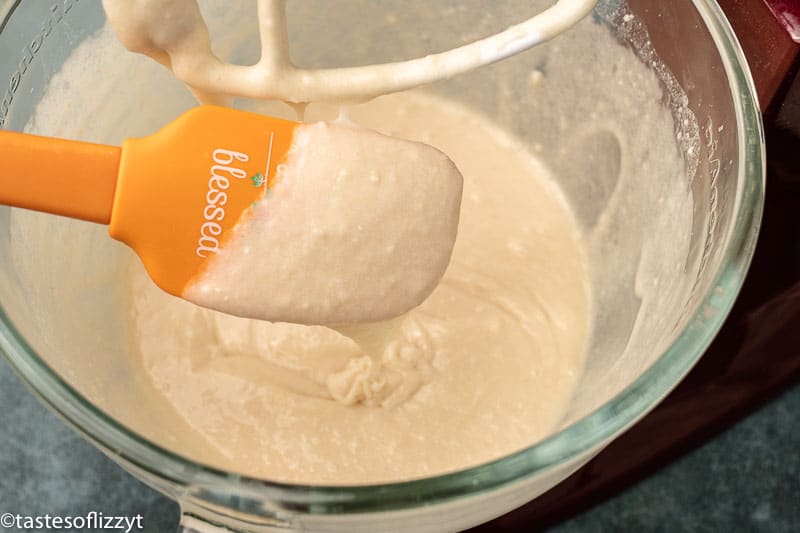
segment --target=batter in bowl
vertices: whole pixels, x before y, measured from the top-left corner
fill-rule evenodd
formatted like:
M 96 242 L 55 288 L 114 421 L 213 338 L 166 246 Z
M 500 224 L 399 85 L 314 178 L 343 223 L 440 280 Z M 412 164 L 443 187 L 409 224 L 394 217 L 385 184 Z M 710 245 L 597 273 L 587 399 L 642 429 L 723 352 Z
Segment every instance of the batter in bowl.
M 132 263 L 132 317 L 145 372 L 163 395 L 197 432 L 206 437 L 235 470 L 272 479 L 313 483 L 362 483 L 414 478 L 452 470 L 503 455 L 544 437 L 562 416 L 580 372 L 588 323 L 587 264 L 573 220 L 548 173 L 516 142 L 485 119 L 461 107 L 429 96 L 407 94 L 383 97 L 350 111 L 353 120 L 393 135 L 422 139 L 449 154 L 463 172 L 465 189 L 458 238 L 448 270 L 438 288 L 421 306 L 409 312 L 381 355 L 367 356 L 349 339 L 327 328 L 243 320 L 206 310 L 164 294 Z
M 128 290 L 122 314 L 139 378 L 153 390 L 158 402 L 180 420 L 180 428 L 145 423 L 136 429 L 160 444 L 207 464 L 236 472 L 280 481 L 318 484 L 367 483 L 412 479 L 455 470 L 503 456 L 545 437 L 561 420 L 579 378 L 590 320 L 589 271 L 581 233 L 551 173 L 531 155 L 529 148 L 473 110 L 420 91 L 382 97 L 348 110 L 351 121 L 389 135 L 425 142 L 447 154 L 465 176 L 459 232 L 449 267 L 432 295 L 384 336 L 385 348 L 367 355 L 353 341 L 326 327 L 250 321 L 210 311 L 166 295 L 151 283 L 136 260 L 126 255 L 124 284 Z M 46 128 L 49 134 L 112 143 L 123 137 L 154 130 L 180 113 L 187 104 L 186 92 L 148 60 L 125 51 L 108 28 L 80 46 L 51 81 L 29 129 Z M 102 107 L 82 124 L 68 119 L 75 115 L 61 105 L 78 97 Z M 12 226 L 31 235 L 43 219 L 39 215 L 14 211 Z M 338 110 L 312 104 L 306 119 L 333 119 Z M 144 88 L 157 90 L 158 98 L 150 107 L 138 103 Z M 120 118 L 132 107 L 138 110 L 136 117 L 125 119 L 131 129 L 119 131 Z M 84 223 L 69 223 L 76 233 L 96 231 Z M 271 105 L 252 104 L 258 111 L 279 114 Z M 104 77 L 84 76 L 88 64 Z M 111 393 L 96 403 L 122 401 Z

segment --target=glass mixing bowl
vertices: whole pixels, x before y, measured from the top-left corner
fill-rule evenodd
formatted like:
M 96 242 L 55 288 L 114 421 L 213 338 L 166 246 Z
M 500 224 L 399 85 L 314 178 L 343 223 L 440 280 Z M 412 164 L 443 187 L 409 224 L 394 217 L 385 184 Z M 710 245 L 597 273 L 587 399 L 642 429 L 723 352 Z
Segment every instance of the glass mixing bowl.
M 41 399 L 96 446 L 137 477 L 180 503 L 185 528 L 208 529 L 212 523 L 235 529 L 258 531 L 287 528 L 351 532 L 383 529 L 425 531 L 462 529 L 496 517 L 536 497 L 572 473 L 657 404 L 693 366 L 718 330 L 740 288 L 754 248 L 764 199 L 764 142 L 752 81 L 740 47 L 714 0 L 663 2 L 603 0 L 582 25 L 548 44 L 492 66 L 434 85 L 429 90 L 478 108 L 526 142 L 542 148 L 542 157 L 562 179 L 563 190 L 586 234 L 593 263 L 594 330 L 589 342 L 584 376 L 560 428 L 548 438 L 514 454 L 472 468 L 420 480 L 379 485 L 336 487 L 276 483 L 215 469 L 170 450 L 141 427 L 142 417 L 166 427 L 175 421 L 152 409 L 145 388 L 134 379 L 125 343 L 104 314 L 119 273 L 120 259 L 97 242 L 97 253 L 70 258 L 67 267 L 78 275 L 88 260 L 107 263 L 107 276 L 54 290 L 51 249 L 14 234 L 12 210 L 0 207 L 0 346 L 13 367 Z M 310 3 L 289 2 L 289 19 L 294 58 L 303 65 L 351 65 L 419 56 L 484 36 L 524 19 L 541 9 L 547 2 L 507 1 L 452 3 L 415 0 L 402 2 L 338 2 L 336 10 L 307 11 Z M 22 131 L 28 125 L 50 79 L 76 47 L 104 24 L 100 2 L 61 0 L 24 2 L 3 2 L 0 11 L 0 127 Z M 587 103 L 592 104 L 591 76 L 616 79 L 618 65 L 593 40 L 599 31 L 652 70 L 675 126 L 668 143 L 654 144 L 648 134 L 648 114 L 624 101 L 623 92 L 604 95 L 610 110 L 604 127 L 583 132 L 563 126 L 588 109 L 561 110 L 562 115 L 544 113 L 542 102 L 557 104 L 560 89 L 548 81 L 560 77 L 585 85 Z M 625 157 L 629 150 L 679 150 L 684 160 L 683 185 L 692 192 L 691 233 L 680 262 L 653 274 L 641 265 L 657 265 L 660 251 L 675 236 L 669 223 L 643 231 L 660 212 L 651 187 L 621 188 Z M 102 102 L 77 100 L 59 102 L 77 118 L 102 111 Z M 616 165 L 592 168 L 590 155 L 598 150 L 620 151 Z M 642 299 L 640 285 L 650 276 L 656 285 L 669 278 L 655 302 Z M 243 62 L 253 57 L 246 39 L 230 43 L 233 57 Z M 571 58 L 590 57 L 583 72 L 567 70 Z M 90 331 L 91 347 L 72 340 L 71 331 Z M 118 405 L 104 396 L 110 386 L 124 392 Z M 58 230 L 43 241 L 74 238 Z M 242 20 L 242 32 L 253 31 L 252 21 Z M 20 266 L 36 263 L 39 275 Z M 615 221 L 599 229 L 599 219 Z M 119 128 L 127 133 L 124 116 Z

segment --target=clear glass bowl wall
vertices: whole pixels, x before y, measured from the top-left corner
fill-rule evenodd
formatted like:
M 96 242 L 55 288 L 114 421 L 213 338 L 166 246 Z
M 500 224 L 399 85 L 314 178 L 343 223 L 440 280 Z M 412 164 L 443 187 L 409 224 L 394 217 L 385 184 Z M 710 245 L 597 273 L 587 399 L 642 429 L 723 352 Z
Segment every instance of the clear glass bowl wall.
M 32 251 L 11 238 L 8 208 L 0 208 L 0 346 L 14 368 L 43 401 L 128 471 L 181 502 L 185 515 L 253 530 L 261 526 L 310 527 L 346 530 L 390 525 L 413 531 L 462 528 L 493 518 L 537 496 L 587 462 L 600 448 L 653 407 L 688 371 L 706 348 L 735 299 L 751 257 L 763 205 L 763 136 L 753 87 L 741 50 L 715 2 L 654 3 L 601 1 L 590 20 L 551 43 L 487 68 L 452 79 L 429 89 L 491 115 L 502 126 L 531 145 L 566 146 L 578 138 L 577 148 L 563 160 L 543 158 L 556 171 L 588 150 L 603 149 L 603 136 L 581 137 L 575 131 L 558 132 L 557 118 L 541 111 L 541 93 L 530 91 L 530 73 L 536 69 L 550 76 L 568 63 L 551 60 L 572 54 L 593 54 L 593 44 L 581 28 L 603 28 L 655 71 L 664 90 L 663 104 L 669 107 L 676 122 L 676 146 L 650 149 L 682 149 L 694 202 L 691 244 L 682 275 L 680 301 L 647 311 L 653 316 L 642 319 L 636 306 L 624 306 L 636 298 L 616 272 L 599 268 L 594 284 L 612 288 L 595 296 L 595 329 L 581 386 L 559 432 L 522 452 L 461 472 L 405 483 L 339 488 L 278 484 L 223 472 L 171 452 L 140 429 L 142 418 L 163 415 L 149 412 L 147 394 L 134 380 L 120 384 L 118 376 L 126 373 L 126 349 L 118 344 L 118 332 L 91 309 L 112 289 L 121 258 L 101 254 L 83 260 L 108 262 L 110 275 L 91 286 L 76 287 L 74 301 L 48 302 L 46 291 L 30 283 L 12 258 Z M 300 2 L 288 2 L 293 59 L 304 66 L 341 66 L 395 60 L 439 51 L 489 34 L 531 16 L 547 2 L 507 1 L 493 3 L 489 16 L 483 2 L 382 1 L 376 14 L 369 2 L 337 2 L 337 10 L 310 10 Z M 99 1 L 4 2 L 0 8 L 0 118 L 3 129 L 23 130 L 50 79 L 74 48 L 105 22 Z M 603 194 L 587 194 L 580 181 L 563 185 L 587 232 Z M 93 350 L 106 356 L 89 362 L 80 356 L 85 347 L 69 342 L 70 332 L 95 328 Z M 126 403 L 104 402 L 104 411 L 94 405 L 115 375 Z M 256 48 L 253 38 L 228 43 L 236 60 L 253 61 Z M 93 112 L 96 102 L 64 102 L 77 116 Z M 627 261 L 638 263 L 642 247 L 630 246 L 617 251 Z M 598 57 L 598 75 L 613 76 L 613 65 Z M 253 20 L 242 20 L 242 35 L 256 35 Z M 681 142 L 677 133 L 693 134 L 695 143 Z M 645 196 L 633 200 L 647 206 L 653 199 Z M 386 30 L 390 20 L 393 28 L 405 28 L 400 34 Z M 650 238 L 669 240 L 668 233 Z

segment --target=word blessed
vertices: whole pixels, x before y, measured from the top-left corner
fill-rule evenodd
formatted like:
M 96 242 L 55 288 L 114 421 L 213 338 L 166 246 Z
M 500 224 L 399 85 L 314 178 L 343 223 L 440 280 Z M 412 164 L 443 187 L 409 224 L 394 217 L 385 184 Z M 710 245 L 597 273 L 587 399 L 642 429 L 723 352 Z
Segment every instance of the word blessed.
M 99 531 L 104 530 L 120 530 L 126 533 L 143 530 L 143 518 L 140 513 L 132 517 L 124 516 L 106 516 L 102 512 L 92 511 L 85 515 L 73 516 L 56 516 L 48 514 L 42 515 L 23 515 L 6 512 L 0 515 L 0 526 L 5 530 L 12 528 L 22 530 L 43 530 L 47 531 L 62 530 L 74 531 L 79 530 Z
M 247 178 L 247 172 L 243 169 L 232 166 L 235 161 L 244 163 L 249 160 L 249 156 L 243 153 L 222 149 L 216 149 L 213 153 L 213 160 L 215 164 L 211 168 L 206 197 L 207 204 L 204 208 L 203 213 L 204 222 L 200 228 L 200 236 L 196 250 L 196 254 L 202 258 L 207 258 L 209 253 L 217 253 L 219 249 L 219 237 L 224 229 L 220 223 L 225 217 L 225 211 L 224 207 L 228 201 L 227 191 L 231 184 L 231 178 L 242 179 Z

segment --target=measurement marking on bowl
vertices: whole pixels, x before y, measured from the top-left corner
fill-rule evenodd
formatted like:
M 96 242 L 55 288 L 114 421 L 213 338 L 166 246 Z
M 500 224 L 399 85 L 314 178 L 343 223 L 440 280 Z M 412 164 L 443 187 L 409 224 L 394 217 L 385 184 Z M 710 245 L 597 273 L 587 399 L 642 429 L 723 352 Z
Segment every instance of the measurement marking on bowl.
M 0 127 L 4 126 L 13 100 L 29 67 L 42 47 L 44 41 L 52 32 L 55 26 L 62 21 L 65 16 L 79 0 L 64 0 L 51 6 L 50 11 L 50 16 L 43 22 L 41 31 L 23 48 L 21 57 L 18 63 L 19 67 L 10 77 L 5 93 L 0 104 Z

